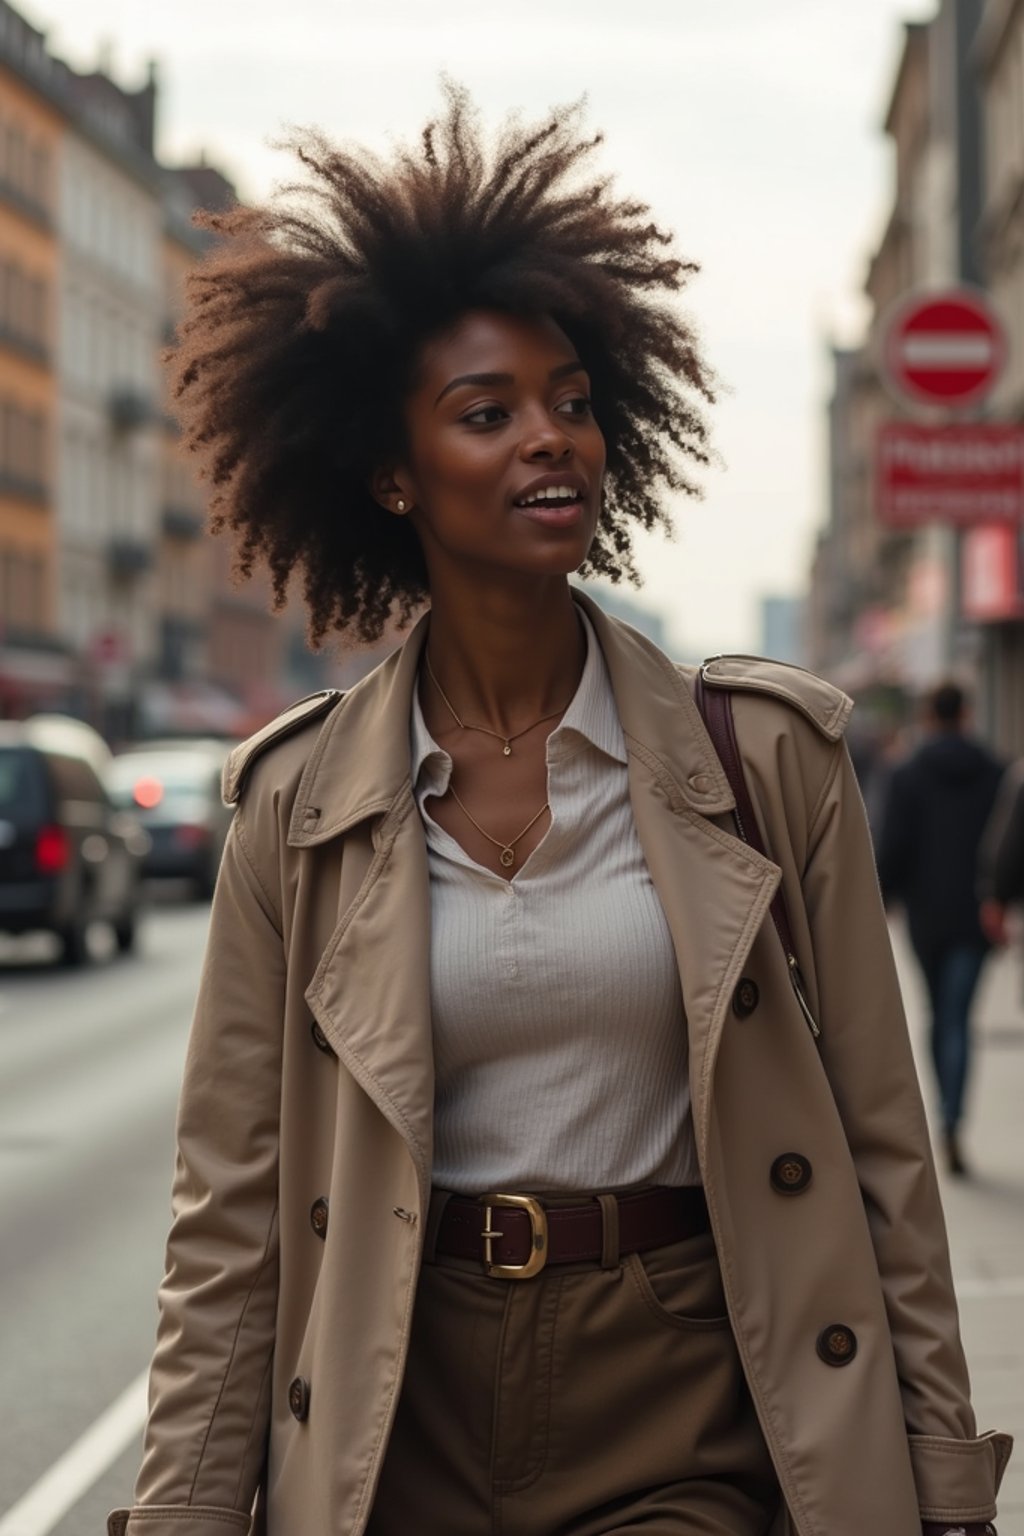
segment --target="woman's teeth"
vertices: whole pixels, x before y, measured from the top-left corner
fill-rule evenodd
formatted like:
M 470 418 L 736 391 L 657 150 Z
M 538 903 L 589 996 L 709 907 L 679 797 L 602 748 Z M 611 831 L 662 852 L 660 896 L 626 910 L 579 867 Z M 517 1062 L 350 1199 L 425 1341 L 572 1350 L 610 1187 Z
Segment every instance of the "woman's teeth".
M 552 486 L 541 490 L 528 496 L 517 499 L 516 504 L 523 506 L 535 505 L 547 501 L 574 501 L 580 499 L 582 493 L 573 487 L 565 486 Z

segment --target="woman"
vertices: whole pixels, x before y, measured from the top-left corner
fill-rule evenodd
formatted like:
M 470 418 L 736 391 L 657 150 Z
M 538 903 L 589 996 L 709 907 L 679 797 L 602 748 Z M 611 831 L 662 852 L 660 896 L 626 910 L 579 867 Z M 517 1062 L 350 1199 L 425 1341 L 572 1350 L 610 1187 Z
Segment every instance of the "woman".
M 226 240 L 196 281 L 176 361 L 185 428 L 215 482 L 215 518 L 239 534 L 244 568 L 265 557 L 280 596 L 301 570 L 315 638 L 346 624 L 368 639 L 430 597 L 405 646 L 347 695 L 308 699 L 234 754 L 225 781 L 237 811 L 221 874 L 180 1108 L 176 1201 L 136 1507 L 112 1516 L 111 1533 L 210 1536 L 251 1528 L 274 1536 L 601 1532 L 907 1536 L 911 1530 L 986 1529 L 1009 1441 L 974 1431 L 933 1167 L 861 814 L 841 739 L 849 702 L 827 685 L 789 668 L 723 666 L 771 861 L 734 835 L 732 791 L 692 698 L 693 676 L 568 586 L 571 571 L 629 572 L 630 529 L 664 521 L 657 494 L 690 487 L 682 466 L 708 457 L 699 403 L 711 390 L 690 331 L 669 302 L 688 272 L 645 211 L 580 173 L 589 149 L 568 112 L 535 129 L 510 124 L 489 157 L 459 92 L 417 151 L 386 162 L 312 141 L 301 148 L 314 182 L 301 201 L 213 221 Z M 815 1039 L 767 915 L 781 872 Z

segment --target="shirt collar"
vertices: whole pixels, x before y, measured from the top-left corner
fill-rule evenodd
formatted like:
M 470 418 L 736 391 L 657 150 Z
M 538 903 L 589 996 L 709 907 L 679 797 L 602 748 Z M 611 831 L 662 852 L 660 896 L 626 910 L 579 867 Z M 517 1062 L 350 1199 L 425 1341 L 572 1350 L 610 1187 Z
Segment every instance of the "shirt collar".
M 572 738 L 582 739 L 621 764 L 627 764 L 627 751 L 604 658 L 592 624 L 581 608 L 576 609 L 584 631 L 587 647 L 585 662 L 579 685 L 561 722 L 551 734 L 548 749 L 549 760 L 570 755 L 577 749 Z
M 627 764 L 627 751 L 605 662 L 592 625 L 587 615 L 577 606 L 577 613 L 583 628 L 587 646 L 584 668 L 576 691 L 560 723 L 548 739 L 548 761 L 563 760 L 577 751 L 580 740 L 586 742 L 621 764 Z M 413 785 L 419 788 L 429 786 L 429 793 L 442 794 L 446 792 L 452 769 L 452 757 L 437 744 L 426 725 L 419 699 L 418 687 L 413 689 L 411 717 L 411 773 Z

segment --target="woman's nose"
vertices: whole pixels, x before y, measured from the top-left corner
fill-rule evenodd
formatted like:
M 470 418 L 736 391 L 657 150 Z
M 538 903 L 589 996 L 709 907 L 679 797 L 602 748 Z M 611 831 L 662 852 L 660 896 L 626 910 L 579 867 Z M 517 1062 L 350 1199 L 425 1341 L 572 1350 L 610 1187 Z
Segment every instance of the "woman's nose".
M 524 431 L 521 439 L 520 454 L 526 461 L 547 460 L 559 460 L 570 456 L 573 450 L 572 437 L 545 411 L 530 422 Z

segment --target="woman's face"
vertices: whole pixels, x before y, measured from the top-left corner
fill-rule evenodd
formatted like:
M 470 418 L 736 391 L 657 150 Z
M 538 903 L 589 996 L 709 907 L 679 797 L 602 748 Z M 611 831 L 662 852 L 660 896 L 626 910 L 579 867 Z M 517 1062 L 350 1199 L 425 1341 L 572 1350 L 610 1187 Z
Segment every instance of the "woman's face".
M 589 380 L 570 340 L 552 319 L 526 319 L 493 311 L 472 311 L 425 346 L 405 409 L 408 455 L 395 470 L 391 509 L 401 495 L 423 546 L 431 582 L 457 567 L 540 575 L 567 574 L 584 562 L 597 526 L 605 461 L 604 440 L 591 410 Z

